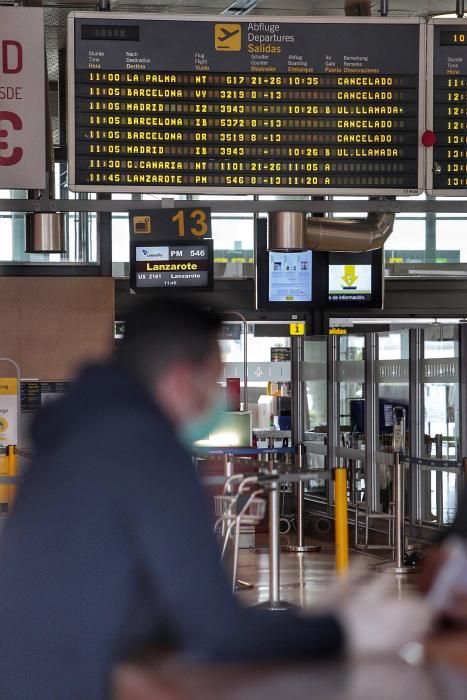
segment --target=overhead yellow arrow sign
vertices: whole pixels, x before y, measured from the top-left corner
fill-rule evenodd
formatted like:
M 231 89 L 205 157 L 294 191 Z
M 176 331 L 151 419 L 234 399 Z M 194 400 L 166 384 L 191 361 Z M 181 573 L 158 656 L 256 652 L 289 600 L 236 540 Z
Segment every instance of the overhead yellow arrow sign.
M 358 274 L 356 276 L 355 265 L 344 265 L 344 274 L 342 278 L 346 286 L 353 286 L 358 279 Z

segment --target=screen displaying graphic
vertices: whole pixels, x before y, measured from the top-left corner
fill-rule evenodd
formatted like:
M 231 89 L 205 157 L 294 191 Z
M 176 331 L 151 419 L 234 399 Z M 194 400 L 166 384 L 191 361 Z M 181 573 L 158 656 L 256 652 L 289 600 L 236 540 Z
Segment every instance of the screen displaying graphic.
M 301 252 L 269 252 L 269 302 L 311 302 L 313 297 L 312 292 L 312 251 L 303 251 Z
M 338 307 L 347 308 L 383 308 L 383 289 L 384 285 L 383 266 L 383 256 L 382 249 L 361 253 L 328 253 L 327 295 L 326 304 L 334 308 Z
M 423 114 L 424 66 L 424 21 L 413 19 L 364 18 L 360 19 L 287 18 L 264 21 L 265 17 L 184 17 L 106 12 L 101 18 L 94 13 L 72 13 L 69 17 L 68 47 L 69 83 L 69 185 L 75 191 L 231 193 L 313 193 L 416 194 L 423 187 L 423 149 L 419 142 Z
M 342 264 L 329 264 L 329 301 L 334 302 L 346 301 L 351 302 L 361 302 L 366 301 L 372 296 L 372 269 L 370 264 L 366 265 Z
M 132 251 L 131 262 L 131 285 L 134 290 L 159 288 L 168 289 L 172 288 L 183 289 L 209 289 L 212 285 L 212 273 L 213 263 L 212 240 L 207 240 L 200 243 L 187 242 L 157 241 L 152 240 L 144 243 L 133 243 L 131 247 Z

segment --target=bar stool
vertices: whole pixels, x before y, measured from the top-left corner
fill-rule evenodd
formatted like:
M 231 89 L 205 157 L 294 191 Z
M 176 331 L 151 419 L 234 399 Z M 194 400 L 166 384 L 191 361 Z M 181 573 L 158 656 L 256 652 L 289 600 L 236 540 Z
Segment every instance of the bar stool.
M 223 541 L 221 560 L 225 555 L 229 542 L 233 537 L 234 543 L 234 557 L 232 577 L 232 592 L 235 593 L 236 587 L 240 540 L 241 533 L 247 528 L 256 527 L 265 516 L 266 508 L 266 501 L 261 497 L 265 491 L 259 484 L 257 476 L 234 475 L 226 481 L 223 494 L 214 496 L 216 521 L 214 528 L 215 534 L 221 526 L 221 534 Z

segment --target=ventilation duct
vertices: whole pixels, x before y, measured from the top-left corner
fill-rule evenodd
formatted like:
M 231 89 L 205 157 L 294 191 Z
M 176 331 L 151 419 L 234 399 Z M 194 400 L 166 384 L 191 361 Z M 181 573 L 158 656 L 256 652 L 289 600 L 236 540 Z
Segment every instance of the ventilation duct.
M 32 214 L 28 214 L 26 220 L 26 253 L 58 253 L 65 252 L 64 230 L 63 223 L 63 215 L 56 213 L 36 213 Z
M 26 214 L 26 241 L 25 252 L 32 254 L 43 254 L 62 253 L 66 252 L 65 231 L 64 214 L 55 212 L 44 212 L 42 213 Z
M 269 214 L 268 237 L 268 249 L 273 250 L 310 250 L 340 252 L 365 252 L 382 248 L 393 229 L 395 217 L 394 213 L 369 213 L 367 219 L 342 220 L 314 217 L 307 218 L 304 212 L 274 212 Z
M 340 220 L 316 217 L 307 218 L 303 212 L 276 212 L 269 214 L 268 239 L 268 249 L 273 250 L 302 250 L 307 249 L 320 251 L 343 252 L 365 252 L 382 248 L 385 242 L 393 230 L 395 214 L 387 213 L 369 213 L 366 219 L 346 220 Z M 371 0 L 345 0 L 344 10 L 346 16 L 371 16 Z M 388 11 L 388 1 L 381 1 L 381 13 L 384 17 Z

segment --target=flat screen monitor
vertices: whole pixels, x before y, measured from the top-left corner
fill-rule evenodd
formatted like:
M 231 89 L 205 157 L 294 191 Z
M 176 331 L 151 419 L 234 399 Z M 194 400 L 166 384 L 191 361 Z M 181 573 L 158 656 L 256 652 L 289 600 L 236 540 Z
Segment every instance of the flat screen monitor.
M 349 266 L 336 264 L 329 264 L 329 283 L 328 287 L 329 301 L 365 301 L 372 296 L 372 269 L 371 264 L 363 265 L 353 265 Z
M 329 253 L 328 264 L 327 305 L 333 308 L 337 306 L 348 308 L 383 308 L 383 277 L 382 250 L 376 250 L 365 253 Z
M 291 252 L 283 251 L 270 251 L 268 255 L 269 259 L 269 270 L 268 301 L 273 302 L 311 302 L 313 298 L 312 279 L 312 251 Z
M 267 251 L 267 221 L 264 217 L 257 220 L 256 229 L 256 307 L 260 310 L 274 310 L 278 312 L 290 312 L 305 313 L 314 308 L 322 308 L 325 304 L 325 292 L 328 254 L 309 250 L 289 251 Z
M 149 291 L 159 289 L 179 291 L 211 291 L 213 284 L 213 241 L 205 239 L 200 241 L 185 241 L 167 240 L 163 241 L 152 239 L 143 242 L 135 241 L 130 242 L 130 286 L 133 291 Z
M 197 441 L 193 446 L 198 447 L 250 447 L 252 440 L 252 416 L 251 412 L 220 412 L 218 423 L 215 429 L 207 434 L 204 438 Z

